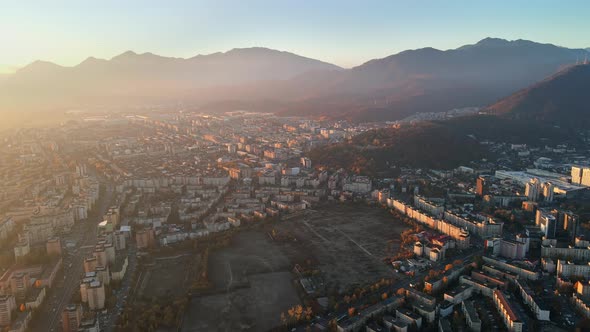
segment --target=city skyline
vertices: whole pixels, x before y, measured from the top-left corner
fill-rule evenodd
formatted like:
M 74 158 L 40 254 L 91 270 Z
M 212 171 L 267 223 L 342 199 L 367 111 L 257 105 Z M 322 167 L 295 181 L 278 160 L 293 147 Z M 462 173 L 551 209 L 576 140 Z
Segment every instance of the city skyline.
M 43 2 L 32 4 L 4 4 L 4 11 L 12 13 L 0 23 L 0 44 L 9 46 L 0 57 L 0 73 L 8 73 L 37 60 L 49 61 L 64 66 L 74 66 L 90 57 L 109 59 L 128 50 L 140 53 L 148 52 L 171 57 L 188 57 L 226 51 L 234 48 L 263 47 L 286 51 L 332 63 L 347 68 L 359 65 L 374 58 L 380 58 L 409 49 L 432 47 L 444 50 L 474 43 L 486 37 L 502 38 L 510 40 L 525 39 L 572 48 L 590 48 L 590 38 L 580 32 L 589 30 L 590 24 L 582 15 L 590 5 L 580 1 L 572 1 L 566 6 L 547 2 L 533 7 L 525 3 L 511 4 L 507 2 L 490 4 L 459 2 L 441 4 L 432 2 L 425 6 L 396 2 L 373 1 L 369 3 L 340 2 L 328 1 L 321 4 L 293 2 L 271 3 L 264 1 L 241 3 L 202 1 L 192 3 L 179 1 L 172 6 L 164 7 L 155 2 L 101 3 L 100 7 L 87 4 Z

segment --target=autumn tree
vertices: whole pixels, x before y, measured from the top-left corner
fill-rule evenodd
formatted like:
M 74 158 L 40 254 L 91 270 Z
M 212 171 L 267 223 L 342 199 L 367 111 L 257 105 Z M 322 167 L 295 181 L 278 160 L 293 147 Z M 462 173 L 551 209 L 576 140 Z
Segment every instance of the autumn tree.
M 354 307 L 350 307 L 348 310 L 348 315 L 351 317 L 355 315 L 356 309 Z

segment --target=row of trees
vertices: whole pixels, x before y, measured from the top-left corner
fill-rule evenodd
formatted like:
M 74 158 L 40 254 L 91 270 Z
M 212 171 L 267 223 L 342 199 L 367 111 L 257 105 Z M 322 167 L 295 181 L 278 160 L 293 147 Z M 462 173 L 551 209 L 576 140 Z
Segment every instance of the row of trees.
M 206 248 L 204 252 L 201 255 L 201 259 L 200 259 L 196 268 L 196 277 L 191 286 L 191 291 L 200 291 L 209 289 L 212 286 L 208 278 L 208 268 L 209 248 Z
M 153 299 L 152 303 L 144 303 L 136 307 L 124 311 L 119 318 L 117 325 L 117 331 L 155 331 L 164 328 L 178 328 L 182 321 L 182 317 L 189 302 L 189 298 L 185 296 L 169 301 Z
M 304 307 L 301 305 L 297 305 L 288 309 L 286 313 L 281 313 L 281 321 L 284 326 L 289 326 L 303 322 L 309 322 L 313 317 L 313 312 L 312 308 L 308 306 Z

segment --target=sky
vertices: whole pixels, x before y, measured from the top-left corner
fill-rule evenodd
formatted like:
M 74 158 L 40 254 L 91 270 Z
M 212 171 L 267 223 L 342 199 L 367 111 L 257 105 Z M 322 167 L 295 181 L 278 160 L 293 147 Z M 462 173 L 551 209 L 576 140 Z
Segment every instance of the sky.
M 194 0 L 190 1 L 116 0 L 87 1 L 43 0 L 0 0 L 0 74 L 11 72 L 36 60 L 44 60 L 67 66 L 74 66 L 90 56 L 107 59 L 131 49 L 137 53 L 150 52 L 164 56 L 187 57 L 244 47 L 260 46 L 287 51 L 348 67 L 359 65 L 371 59 L 384 57 L 404 50 L 431 46 L 442 50 L 475 43 L 486 36 L 510 39 L 526 39 L 574 48 L 590 48 L 590 1 L 519 1 L 405 0 L 360 0 L 356 1 L 340 0 Z

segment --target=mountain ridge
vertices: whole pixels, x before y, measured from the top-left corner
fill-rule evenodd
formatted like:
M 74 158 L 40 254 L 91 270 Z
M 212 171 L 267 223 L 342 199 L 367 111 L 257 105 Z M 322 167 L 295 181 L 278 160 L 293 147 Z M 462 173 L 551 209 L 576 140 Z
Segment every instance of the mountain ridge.
M 149 52 L 138 53 L 132 50 L 128 50 L 113 56 L 109 59 L 90 56 L 83 60 L 79 63 L 71 66 L 60 65 L 53 62 L 40 59 L 34 61 L 18 69 L 15 73 L 19 70 L 24 69 L 31 66 L 35 66 L 39 63 L 56 66 L 62 68 L 74 68 L 88 61 L 108 62 L 113 60 L 130 59 L 144 57 L 150 57 L 171 60 L 187 60 L 204 58 L 227 55 L 238 55 L 241 53 L 252 53 L 262 51 L 270 52 L 276 54 L 291 55 L 299 58 L 312 60 L 316 62 L 323 63 L 335 68 L 332 69 L 343 69 L 343 68 L 334 64 L 324 61 L 308 57 L 287 51 L 283 51 L 265 47 L 253 46 L 254 47 L 233 48 L 224 52 L 217 52 L 206 54 L 198 54 L 187 58 L 179 57 L 173 57 L 161 55 Z
M 571 126 L 579 127 L 590 123 L 590 64 L 579 64 L 570 66 L 543 80 L 508 96 L 487 107 L 487 111 L 493 114 L 510 118 L 536 120 L 544 121 Z
M 373 59 L 350 69 L 343 69 L 337 66 L 291 53 L 261 47 L 236 49 L 186 58 L 164 57 L 147 52 L 140 54 L 128 51 L 107 60 L 90 57 L 74 67 L 48 66 L 35 76 L 37 66 L 30 66 L 3 80 L 0 91 L 0 106 L 21 109 L 40 107 L 48 108 L 101 105 L 126 105 L 179 102 L 207 111 L 221 111 L 232 105 L 238 109 L 251 109 L 252 105 L 261 105 L 265 102 L 273 112 L 280 114 L 346 119 L 353 121 L 370 121 L 397 120 L 419 112 L 435 112 L 464 107 L 488 105 L 555 72 L 587 55 L 588 51 L 523 40 L 510 41 L 497 38 L 485 38 L 476 43 L 447 50 L 440 50 L 429 47 L 404 51 L 379 59 Z M 33 101 L 30 97 L 31 93 L 37 96 Z

